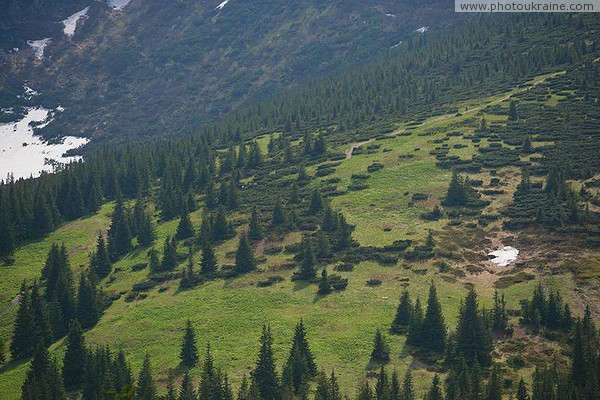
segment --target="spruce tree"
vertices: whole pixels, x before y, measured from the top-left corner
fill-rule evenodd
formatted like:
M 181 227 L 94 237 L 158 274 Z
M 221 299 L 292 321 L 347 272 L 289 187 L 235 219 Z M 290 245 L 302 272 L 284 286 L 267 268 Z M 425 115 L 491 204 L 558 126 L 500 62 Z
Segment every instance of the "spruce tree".
M 465 190 L 464 184 L 464 180 L 459 176 L 457 171 L 454 170 L 448 189 L 446 196 L 443 202 L 444 205 L 449 206 L 462 206 L 466 204 L 467 196 Z
M 309 209 L 308 211 L 310 215 L 314 215 L 321 211 L 323 207 L 323 200 L 321 194 L 319 190 L 315 188 L 312 193 L 311 196 L 310 202 Z
M 282 378 L 282 382 L 293 387 L 294 393 L 298 394 L 302 387 L 312 378 L 316 376 L 317 372 L 317 367 L 306 337 L 306 332 L 302 319 L 296 326 L 288 358 L 283 369 Z
M 19 307 L 15 321 L 10 348 L 12 359 L 20 359 L 28 357 L 32 354 L 36 341 L 35 332 L 31 310 L 30 296 L 23 282 L 19 296 Z
M 156 235 L 154 227 L 150 216 L 146 214 L 142 219 L 139 229 L 138 236 L 138 244 L 144 247 L 147 247 L 152 245 L 156 239 Z
M 521 377 L 518 385 L 516 397 L 517 400 L 529 400 L 529 397 L 526 383 L 525 382 L 522 377 Z
M 136 400 L 155 400 L 157 397 L 156 391 L 156 387 L 152 375 L 150 357 L 147 352 L 140 371 L 139 377 L 137 381 L 136 394 Z
M 248 236 L 250 240 L 257 241 L 263 239 L 263 234 L 262 229 L 259 218 L 258 211 L 255 205 L 252 210 L 251 216 L 248 229 Z
M 108 252 L 111 260 L 115 261 L 117 260 L 131 250 L 132 244 L 131 245 L 132 237 L 130 229 L 129 220 L 121 195 L 119 193 L 116 198 L 116 202 L 108 232 Z
M 109 275 L 112 270 L 112 265 L 105 242 L 102 232 L 99 232 L 97 239 L 97 243 L 96 250 L 91 256 L 90 265 L 96 276 L 100 279 L 102 279 Z
M 410 295 L 408 290 L 404 290 L 400 297 L 400 301 L 397 308 L 395 317 L 391 327 L 392 332 L 401 334 L 406 333 L 410 322 L 412 307 L 413 307 L 410 299 Z
M 371 361 L 378 363 L 388 363 L 390 360 L 390 355 L 389 348 L 380 329 L 377 329 L 374 339 L 373 345 L 373 349 L 371 355 Z
M 182 240 L 194 236 L 194 229 L 190 219 L 189 213 L 186 206 L 182 208 L 181 218 L 179 223 L 177 227 L 175 238 L 178 240 Z
M 55 363 L 51 361 L 48 352 L 44 346 L 38 346 L 36 350 L 25 380 L 22 386 L 21 397 L 22 400 L 37 400 L 41 399 L 62 400 L 66 400 L 66 396 L 62 377 Z
M 256 261 L 254 255 L 254 251 L 250 242 L 248 239 L 247 235 L 244 231 L 240 236 L 239 243 L 236 252 L 235 265 L 235 269 L 237 273 L 244 273 L 249 272 L 256 269 L 257 267 Z
M 420 300 L 418 297 L 412 310 L 408 330 L 407 340 L 407 344 L 414 346 L 420 346 L 423 340 L 422 332 L 423 318 L 423 313 Z
M 151 275 L 160 272 L 161 268 L 161 264 L 158 251 L 154 249 L 150 249 L 148 252 L 148 258 L 149 274 Z
M 479 313 L 477 299 L 477 295 L 473 288 L 471 288 L 464 301 L 460 309 L 458 325 L 456 331 L 456 341 L 457 353 L 462 355 L 471 366 L 475 362 L 484 367 L 489 366 L 491 362 L 492 340 L 490 331 L 487 327 L 486 323 Z
M 78 320 L 83 328 L 91 328 L 98 322 L 100 310 L 98 306 L 97 291 L 93 277 L 88 278 L 83 271 L 80 276 L 75 314 Z
M 35 340 L 35 346 L 40 345 L 45 347 L 49 347 L 53 340 L 53 335 L 46 304 L 39 291 L 39 287 L 36 281 L 34 282 L 30 294 L 30 311 L 32 319 L 32 325 L 34 330 Z M 72 307 L 71 302 L 68 308 Z M 67 316 L 71 317 L 72 315 Z
M 316 278 L 316 262 L 311 240 L 307 238 L 303 241 L 303 256 L 301 265 L 299 271 L 295 275 L 295 279 L 304 280 L 312 280 Z
M 219 242 L 228 239 L 230 235 L 230 227 L 227 221 L 225 210 L 223 207 L 219 207 L 212 226 L 213 232 L 213 240 Z
M 218 267 L 217 263 L 217 259 L 212 244 L 208 241 L 204 241 L 202 245 L 202 258 L 201 262 L 200 273 L 205 276 L 208 276 L 216 272 Z
M 432 380 L 432 384 L 427 393 L 424 399 L 425 400 L 442 400 L 444 399 L 441 386 L 440 380 L 438 375 L 436 374 Z
M 320 279 L 318 289 L 318 294 L 322 295 L 326 295 L 330 293 L 331 293 L 332 290 L 331 283 L 328 276 L 327 269 L 323 268 Z
M 177 262 L 177 243 L 175 239 L 171 239 L 169 235 L 166 237 L 164 246 L 163 255 L 161 262 L 161 268 L 160 266 L 161 271 L 170 271 L 176 268 L 178 263 Z
M 271 222 L 272 226 L 279 226 L 285 224 L 287 218 L 284 211 L 283 207 L 279 198 L 277 198 L 274 208 L 273 207 Z
M 432 281 L 429 291 L 427 310 L 422 325 L 422 333 L 423 337 L 422 346 L 428 349 L 439 352 L 443 352 L 445 344 L 446 336 L 447 332 L 440 303 L 437 296 L 436 287 Z
M 186 267 L 182 274 L 180 282 L 180 289 L 188 289 L 194 286 L 196 280 L 195 271 L 194 273 L 193 254 L 191 247 L 188 256 L 188 262 Z
M 0 209 L 0 227 L 3 227 L 0 230 L 0 261 L 7 263 L 12 263 L 13 258 L 16 247 L 16 241 L 14 227 L 12 222 L 8 217 L 10 212 L 6 209 Z
M 190 320 L 188 318 L 186 325 L 185 332 L 181 347 L 180 354 L 181 364 L 188 367 L 192 367 L 195 366 L 199 359 L 198 354 L 196 343 L 195 332 L 193 328 Z
M 316 233 L 316 250 L 315 248 L 316 255 L 319 260 L 325 260 L 329 259 L 332 255 L 331 246 L 329 238 L 323 230 L 319 228 Z
M 410 369 L 406 372 L 403 382 L 402 389 L 402 399 L 405 400 L 416 400 L 416 395 L 414 389 L 412 375 Z
M 196 396 L 192 381 L 188 371 L 186 371 L 182 380 L 178 400 L 197 400 Z
M 502 400 L 502 396 L 501 379 L 499 368 L 496 364 L 492 368 L 490 377 L 487 384 L 486 391 L 486 400 Z
M 253 377 L 262 400 L 280 400 L 281 396 L 279 378 L 276 371 L 272 345 L 273 340 L 269 326 L 264 325 L 260 341 L 261 346 L 255 368 L 253 372 Z
M 84 339 L 81 326 L 77 320 L 75 320 L 71 323 L 68 336 L 66 341 L 67 345 L 66 351 L 63 360 L 63 376 L 65 388 L 69 391 L 80 388 L 83 382 L 84 373 L 86 361 L 86 351 Z

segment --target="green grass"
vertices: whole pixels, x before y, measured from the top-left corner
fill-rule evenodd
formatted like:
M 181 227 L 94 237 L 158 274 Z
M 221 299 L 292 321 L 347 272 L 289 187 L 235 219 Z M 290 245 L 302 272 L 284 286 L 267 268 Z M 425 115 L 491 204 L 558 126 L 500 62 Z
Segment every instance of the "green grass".
M 324 297 L 316 296 L 316 286 L 293 282 L 289 279 L 293 272 L 277 267 L 291 260 L 288 255 L 269 256 L 258 272 L 233 279 L 212 281 L 189 291 L 179 292 L 177 281 L 168 282 L 147 292 L 146 299 L 126 302 L 124 297 L 134 284 L 147 279 L 147 270 L 132 272 L 132 266 L 146 261 L 147 249 L 137 249 L 115 265 L 113 280 L 102 282 L 103 290 L 121 295 L 104 314 L 97 326 L 86 333 L 87 343 L 94 345 L 110 344 L 114 349 L 124 349 L 137 375 L 146 351 L 151 355 L 160 385 L 163 389 L 168 370 L 177 367 L 179 348 L 185 320 L 189 318 L 195 326 L 200 348 L 210 342 L 217 364 L 230 374 L 234 386 L 251 370 L 258 350 L 258 339 L 263 323 L 271 323 L 278 369 L 285 360 L 295 324 L 302 318 L 306 324 L 311 345 L 318 365 L 328 371 L 334 368 L 344 391 L 352 396 L 357 383 L 366 375 L 374 331 L 379 328 L 387 332 L 407 277 L 413 299 L 418 295 L 424 302 L 431 279 L 436 282 L 446 321 L 451 330 L 455 327 L 460 301 L 466 292 L 465 281 L 475 283 L 483 306 L 491 307 L 496 275 L 486 272 L 460 280 L 444 280 L 432 262 L 411 265 L 411 271 L 402 264 L 384 267 L 370 262 L 358 264 L 353 272 L 341 273 L 350 280 L 347 290 Z M 473 116 L 481 117 L 479 107 L 504 100 L 507 93 L 458 105 L 470 109 L 461 115 L 429 118 L 410 135 L 374 142 L 382 145 L 378 153 L 356 155 L 344 161 L 333 176 L 341 178 L 338 188 L 346 189 L 354 173 L 366 173 L 366 169 L 373 161 L 384 163 L 385 169 L 372 173 L 367 182 L 370 188 L 334 198 L 332 202 L 356 228 L 353 236 L 363 245 L 383 245 L 399 239 L 422 240 L 429 230 L 442 231 L 447 221 L 427 222 L 419 218 L 420 214 L 430 210 L 444 195 L 451 172 L 437 168 L 429 150 L 439 145 L 431 143 Z M 31 281 L 39 276 L 47 252 L 52 243 L 64 242 L 68 244 L 73 270 L 87 264 L 88 254 L 93 250 L 98 230 L 106 230 L 112 205 L 108 204 L 96 215 L 67 224 L 43 240 L 19 247 L 15 266 L 1 267 L 0 299 L 5 305 L 14 297 L 24 279 Z M 18 399 L 28 363 L 12 364 L 0 368 L 0 392 L 7 400 Z M 409 365 L 418 365 L 404 345 L 405 336 L 387 335 L 393 355 L 388 370 L 396 369 L 402 375 Z M 518 309 L 518 301 L 529 296 L 537 280 L 512 285 L 504 290 L 509 308 Z M 571 293 L 575 283 L 569 274 L 538 278 Z M 174 234 L 177 220 L 158 224 L 156 248 L 161 250 L 165 236 Z M 221 264 L 233 264 L 228 255 L 236 248 L 236 238 L 219 245 L 217 254 Z M 0 318 L 0 334 L 8 338 L 16 310 L 15 306 Z M 420 367 L 414 374 L 416 386 L 421 392 L 429 383 L 433 374 Z M 463 143 L 470 145 L 466 149 L 451 149 L 451 154 L 470 157 L 476 150 L 469 141 L 453 137 L 448 144 Z M 283 276 L 286 280 L 271 287 L 257 288 L 256 283 L 273 275 Z M 416 192 L 430 194 L 428 201 L 418 201 L 410 208 L 411 195 Z M 64 348 L 60 341 L 51 348 L 59 360 Z M 382 285 L 370 288 L 364 283 L 371 278 L 381 279 Z M 298 242 L 301 234 L 295 233 L 285 238 L 284 244 Z M 196 228 L 201 218 L 198 210 L 190 216 Z M 264 151 L 269 140 L 266 135 L 259 143 Z M 427 137 L 418 135 L 434 129 L 440 131 Z M 193 368 L 192 375 L 199 378 L 200 368 Z M 413 159 L 399 158 L 408 154 L 414 155 Z M 412 272 L 419 269 L 426 270 L 425 274 Z M 485 115 L 488 120 L 502 117 Z M 526 376 L 531 373 L 527 369 L 521 372 Z M 469 249 L 481 252 L 485 249 Z

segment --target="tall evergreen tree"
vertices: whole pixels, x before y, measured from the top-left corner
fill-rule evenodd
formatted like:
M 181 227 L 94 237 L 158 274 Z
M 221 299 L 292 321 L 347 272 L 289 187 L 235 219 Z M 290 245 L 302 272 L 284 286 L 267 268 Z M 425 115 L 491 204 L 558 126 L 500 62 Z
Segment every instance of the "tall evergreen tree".
M 410 295 L 408 290 L 404 290 L 400 297 L 400 301 L 397 308 L 395 317 L 392 323 L 391 330 L 396 333 L 406 333 L 409 325 L 411 316 L 412 308 L 413 307 L 410 299 Z
M 83 271 L 80 276 L 77 299 L 76 310 L 75 315 L 83 328 L 92 328 L 98 321 L 100 312 L 98 304 L 98 299 L 96 285 L 93 277 L 87 277 Z
M 302 319 L 296 326 L 291 348 L 287 360 L 283 369 L 282 378 L 282 382 L 286 385 L 293 387 L 295 393 L 298 394 L 303 386 L 312 378 L 316 376 L 317 372 L 317 367 L 306 337 L 306 332 Z
M 272 226 L 279 226 L 285 224 L 285 223 L 287 219 L 286 214 L 281 203 L 281 202 L 280 198 L 277 198 L 274 208 L 273 207 L 271 222 Z
M 23 282 L 19 295 L 19 307 L 15 321 L 10 348 L 11 355 L 13 359 L 20 359 L 25 358 L 31 355 L 37 340 L 35 333 L 32 316 L 30 296 Z
M 521 377 L 518 385 L 516 397 L 517 400 L 529 400 L 529 397 L 526 383 L 525 382 L 522 377 Z
M 197 400 L 197 399 L 193 385 L 192 380 L 189 374 L 189 371 L 186 371 L 182 380 L 178 400 Z
M 131 250 L 132 244 L 132 237 L 129 222 L 129 217 L 124 205 L 123 200 L 120 194 L 117 194 L 115 206 L 111 219 L 111 223 L 108 232 L 108 252 L 111 260 L 115 261 Z
M 213 240 L 219 242 L 228 239 L 230 236 L 230 232 L 231 230 L 228 222 L 227 221 L 225 210 L 223 207 L 219 207 L 219 208 L 215 217 L 212 225 L 213 233 Z
M 22 391 L 21 400 L 37 400 L 41 399 L 62 400 L 67 398 L 65 392 L 62 377 L 55 363 L 51 361 L 47 349 L 42 346 L 38 346 L 36 350 L 25 380 L 22 386 Z
M 245 232 L 240 235 L 238 247 L 236 253 L 236 257 L 235 268 L 236 272 L 240 273 L 244 273 L 249 272 L 256 269 L 257 267 L 256 261 L 254 255 L 254 251 L 251 245 Z
M 258 211 L 255 205 L 252 210 L 251 216 L 248 229 L 248 235 L 249 239 L 255 241 L 263 239 L 263 234 L 262 229 L 259 218 Z
M 316 262 L 311 240 L 309 238 L 305 238 L 303 242 L 303 256 L 301 265 L 299 271 L 295 274 L 294 278 L 302 280 L 312 280 L 316 278 Z
M 377 328 L 374 339 L 373 345 L 373 349 L 371 355 L 371 361 L 378 363 L 386 363 L 390 361 L 390 353 L 389 348 L 387 344 L 381 331 Z
M 161 271 L 168 271 L 172 270 L 176 268 L 178 263 L 177 260 L 177 242 L 174 238 L 172 239 L 168 236 L 166 237 L 164 246 L 163 255 L 161 262 Z
M 67 348 L 63 360 L 63 376 L 65 388 L 69 390 L 79 389 L 83 382 L 84 373 L 86 361 L 86 348 L 81 326 L 77 320 L 75 320 L 71 323 L 68 336 L 67 337 Z
M 202 257 L 201 264 L 200 273 L 207 276 L 216 272 L 218 267 L 217 260 L 212 244 L 208 241 L 204 241 L 202 245 Z
M 3 229 L 0 229 L 0 261 L 7 262 L 11 262 L 15 252 L 16 248 L 16 239 L 15 235 L 14 226 L 12 222 L 9 218 L 10 212 L 7 207 L 3 208 L 0 208 L 0 225 Z M 0 202 L 0 207 L 3 205 Z
M 416 395 L 414 389 L 412 375 L 412 374 L 409 368 L 406 373 L 403 381 L 402 390 L 402 399 L 405 400 L 416 400 Z
M 104 278 L 109 275 L 112 270 L 112 264 L 109 256 L 107 247 L 102 232 L 99 232 L 97 239 L 97 243 L 96 250 L 91 256 L 90 265 L 96 276 L 100 279 Z
M 190 219 L 189 213 L 186 206 L 182 208 L 181 218 L 179 223 L 177 227 L 175 238 L 178 240 L 182 240 L 194 236 L 194 229 Z
M 279 378 L 276 371 L 272 345 L 273 341 L 269 326 L 264 325 L 260 341 L 261 346 L 255 368 L 253 372 L 253 377 L 262 400 L 279 400 L 281 397 Z
M 142 219 L 140 223 L 138 235 L 138 243 L 142 246 L 147 247 L 152 245 L 156 239 L 156 233 L 150 216 L 146 214 Z
M 136 395 L 136 400 L 155 400 L 157 397 L 156 391 L 156 387 L 152 376 L 151 363 L 149 354 L 147 353 L 144 359 L 137 382 Z
M 440 303 L 437 296 L 436 287 L 432 281 L 429 291 L 427 310 L 422 325 L 422 333 L 423 337 L 422 346 L 433 351 L 443 352 L 445 344 L 446 336 L 447 332 Z
M 489 366 L 491 362 L 492 340 L 491 333 L 487 326 L 487 324 L 479 313 L 477 299 L 477 295 L 473 288 L 471 288 L 464 301 L 460 309 L 458 325 L 456 331 L 456 339 L 457 353 L 462 355 L 469 364 L 476 362 L 480 365 L 485 367 Z
M 442 400 L 444 399 L 440 382 L 439 376 L 436 374 L 432 380 L 432 384 L 427 393 L 424 399 L 425 400 Z
M 186 325 L 185 332 L 181 347 L 180 356 L 181 361 L 182 365 L 189 367 L 195 366 L 199 359 L 198 354 L 196 343 L 195 332 L 192 325 L 190 320 L 188 318 Z
M 407 339 L 407 344 L 414 346 L 420 346 L 423 340 L 422 331 L 424 318 L 421 303 L 419 298 L 416 299 L 415 305 L 411 313 L 410 323 L 409 323 Z
M 319 190 L 318 189 L 314 189 L 311 195 L 310 203 L 309 208 L 309 214 L 313 215 L 321 211 L 323 207 L 323 199 Z
M 330 293 L 331 293 L 332 289 L 330 280 L 328 274 L 327 269 L 323 268 L 319 282 L 318 290 L 318 294 L 322 295 L 326 295 Z

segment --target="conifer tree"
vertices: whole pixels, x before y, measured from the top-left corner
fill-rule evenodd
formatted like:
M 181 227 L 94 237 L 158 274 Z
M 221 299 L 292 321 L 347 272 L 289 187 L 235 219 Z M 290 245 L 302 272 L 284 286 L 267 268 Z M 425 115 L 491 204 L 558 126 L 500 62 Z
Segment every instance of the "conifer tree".
M 312 378 L 316 376 L 317 372 L 317 367 L 306 337 L 306 332 L 302 319 L 296 326 L 291 348 L 287 360 L 283 369 L 282 378 L 282 382 L 293 387 L 294 393 L 298 394 L 303 386 Z
M 193 254 L 191 247 L 188 256 L 188 262 L 186 267 L 182 274 L 180 282 L 180 289 L 188 289 L 194 286 L 196 280 L 195 271 L 194 273 Z
M 503 332 L 507 330 L 508 326 L 508 319 L 506 311 L 506 304 L 503 293 L 500 297 L 498 293 L 497 289 L 494 294 L 494 305 L 492 319 L 492 327 L 495 332 Z
M 390 355 L 389 348 L 387 344 L 381 331 L 377 328 L 374 339 L 373 345 L 373 349 L 371 355 L 371 361 L 378 363 L 386 363 L 390 361 Z
M 406 333 L 410 322 L 412 307 L 413 307 L 410 299 L 410 295 L 408 290 L 404 290 L 400 297 L 400 301 L 397 308 L 395 317 L 392 323 L 391 330 L 395 333 Z
M 423 318 L 423 313 L 421 303 L 419 298 L 416 299 L 415 305 L 411 313 L 410 323 L 409 323 L 407 339 L 407 344 L 414 346 L 420 346 L 423 340 L 422 333 Z
M 432 380 L 432 384 L 427 393 L 424 399 L 425 400 L 442 400 L 444 399 L 440 382 L 439 376 L 436 374 Z
M 227 200 L 226 205 L 229 210 L 236 210 L 239 206 L 239 201 L 237 189 L 236 184 L 232 179 L 227 187 L 228 192 L 227 193 Z
M 196 343 L 195 332 L 192 325 L 190 320 L 188 318 L 186 325 L 184 337 L 182 342 L 180 354 L 181 364 L 188 367 L 192 367 L 195 366 L 199 359 L 198 354 Z
M 83 382 L 84 372 L 86 361 L 86 352 L 84 339 L 81 326 L 77 320 L 75 320 L 71 323 L 68 336 L 67 337 L 67 347 L 63 361 L 63 377 L 65 387 L 68 391 L 80 388 Z
M 161 268 L 161 264 L 158 251 L 154 249 L 150 249 L 148 252 L 148 261 L 149 271 L 150 275 L 160 272 Z
M 164 246 L 163 255 L 161 262 L 161 268 L 160 266 L 161 271 L 169 271 L 175 269 L 177 266 L 177 243 L 175 239 L 171 239 L 169 235 L 166 237 Z
M 96 284 L 93 277 L 87 277 L 83 271 L 80 276 L 75 314 L 78 320 L 83 328 L 91 328 L 98 322 L 100 311 L 98 305 Z
M 332 255 L 331 246 L 329 238 L 323 230 L 319 228 L 316 233 L 316 242 L 317 246 L 315 250 L 317 258 L 320 260 L 325 260 L 329 259 Z
M 240 273 L 244 273 L 249 272 L 256 269 L 257 267 L 256 261 L 254 255 L 254 251 L 248 239 L 247 235 L 244 231 L 240 236 L 238 247 L 236 251 L 236 257 L 235 268 L 236 272 Z
M 115 261 L 131 250 L 132 244 L 131 245 L 132 237 L 129 224 L 129 218 L 121 196 L 119 193 L 116 198 L 116 204 L 111 219 L 111 223 L 108 232 L 108 252 L 111 260 Z
M 157 397 L 155 384 L 152 375 L 150 356 L 147 352 L 140 371 L 139 377 L 137 381 L 136 396 L 136 400 L 155 400 Z
M 219 207 L 212 226 L 213 230 L 213 240 L 219 242 L 228 239 L 230 235 L 230 229 L 229 225 L 227 221 L 225 210 L 223 207 Z
M 132 391 L 132 386 L 133 379 L 131 370 L 126 360 L 124 351 L 121 349 L 118 353 L 114 361 L 113 365 L 113 369 L 115 377 L 115 382 L 114 386 L 117 393 L 126 393 L 126 391 Z
M 31 355 L 37 340 L 35 334 L 31 310 L 31 304 L 29 292 L 27 290 L 23 282 L 19 296 L 19 307 L 15 321 L 14 328 L 10 348 L 11 355 L 13 359 L 20 359 L 25 358 Z
M 298 204 L 300 201 L 300 197 L 298 185 L 294 182 L 293 182 L 291 186 L 289 199 L 289 203 L 292 204 Z
M 178 400 L 196 400 L 196 396 L 192 381 L 188 371 L 186 371 L 182 380 L 181 386 L 179 394 Z
M 476 362 L 481 366 L 489 366 L 491 362 L 492 340 L 490 331 L 487 327 L 486 323 L 480 315 L 478 308 L 477 296 L 473 288 L 471 288 L 464 301 L 460 309 L 458 325 L 456 331 L 456 339 L 457 353 L 462 355 L 469 364 Z
M 515 121 L 519 118 L 518 117 L 517 109 L 515 101 L 510 101 L 509 105 L 509 109 L 508 118 L 510 121 Z
M 96 251 L 92 254 L 90 262 L 90 266 L 94 272 L 95 275 L 100 279 L 102 279 L 109 275 L 112 270 L 112 265 L 105 242 L 102 232 L 98 233 Z
M 5 348 L 5 341 L 3 337 L 0 337 L 0 364 L 2 364 L 6 361 Z
M 465 205 L 466 201 L 466 196 L 463 179 L 459 175 L 456 169 L 453 173 L 446 196 L 444 200 L 443 204 L 447 206 L 460 206 Z
M 182 207 L 181 219 L 177 227 L 175 238 L 178 240 L 182 240 L 194 236 L 194 229 L 190 219 L 189 213 L 186 207 Z
M 255 241 L 261 240 L 263 238 L 263 234 L 262 229 L 259 218 L 258 211 L 255 205 L 252 210 L 251 216 L 248 229 L 248 236 L 250 240 Z
M 0 260 L 7 263 L 11 263 L 16 247 L 16 241 L 14 227 L 12 221 L 8 220 L 9 211 L 6 209 L 0 209 L 0 225 L 3 229 L 0 229 Z
M 330 387 L 326 375 L 324 371 L 320 371 L 317 377 L 316 382 L 315 396 L 315 400 L 328 400 L 331 398 Z
M 278 400 L 281 398 L 279 378 L 276 371 L 272 345 L 273 340 L 269 326 L 264 325 L 260 341 L 261 346 L 255 368 L 253 372 L 253 377 L 262 400 Z
M 422 325 L 422 333 L 423 337 L 422 346 L 428 349 L 439 352 L 443 352 L 445 344 L 446 336 L 447 332 L 440 303 L 437 296 L 436 287 L 432 281 L 429 291 L 427 310 Z
M 410 369 L 406 372 L 403 382 L 402 389 L 402 399 L 405 400 L 416 400 L 416 395 L 414 390 L 413 383 L 412 375 Z
M 52 343 L 53 335 L 46 304 L 39 291 L 38 283 L 34 281 L 30 294 L 30 311 L 32 319 L 32 326 L 34 330 L 35 340 L 34 346 L 43 345 L 41 346 L 48 347 Z M 72 311 L 72 305 L 70 302 L 68 312 Z M 73 316 L 71 312 L 67 317 Z M 67 309 L 62 312 L 66 313 Z
M 312 193 L 310 201 L 309 210 L 308 209 L 309 214 L 314 215 L 321 211 L 323 207 L 323 200 L 321 194 L 319 190 L 315 188 Z
M 287 218 L 284 211 L 283 207 L 279 198 L 277 198 L 275 205 L 272 212 L 271 224 L 274 226 L 279 226 L 285 224 Z
M 36 350 L 25 380 L 22 386 L 21 400 L 36 400 L 41 399 L 64 400 L 66 397 L 62 377 L 55 363 L 51 361 L 48 352 L 44 346 L 38 346 Z
M 337 226 L 336 230 L 334 234 L 335 238 L 335 249 L 342 250 L 348 248 L 353 243 L 352 236 L 352 230 L 350 226 L 346 221 L 344 215 L 338 212 L 337 222 Z
M 208 276 L 216 272 L 218 267 L 217 263 L 217 259 L 212 244 L 208 241 L 204 241 L 202 247 L 202 256 L 200 272 L 203 275 Z
M 497 365 L 493 365 L 491 370 L 491 374 L 487 384 L 486 391 L 486 400 L 502 400 L 502 395 L 501 380 L 499 368 Z
M 303 242 L 303 256 L 301 265 L 299 271 L 295 275 L 295 279 L 304 280 L 313 280 L 316 276 L 316 262 L 311 239 L 305 238 Z
M 322 295 L 326 295 L 330 293 L 331 293 L 332 289 L 331 287 L 331 283 L 328 276 L 327 269 L 323 268 L 320 279 L 318 289 L 318 294 Z
M 141 221 L 141 224 L 139 228 L 138 237 L 138 242 L 142 247 L 147 247 L 152 245 L 156 239 L 156 235 L 154 227 L 152 223 L 151 217 L 149 215 L 145 214 Z

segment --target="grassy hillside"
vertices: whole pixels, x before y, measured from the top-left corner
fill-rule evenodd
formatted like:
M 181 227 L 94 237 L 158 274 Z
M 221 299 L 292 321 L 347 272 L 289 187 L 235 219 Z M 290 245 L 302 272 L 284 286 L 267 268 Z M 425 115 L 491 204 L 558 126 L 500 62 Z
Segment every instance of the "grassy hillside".
M 358 263 L 352 272 L 339 272 L 350 280 L 347 290 L 324 297 L 316 295 L 316 285 L 290 281 L 292 271 L 287 266 L 294 259 L 288 254 L 266 255 L 264 248 L 292 245 L 300 240 L 300 233 L 290 233 L 280 241 L 257 244 L 258 256 L 264 256 L 258 272 L 230 279 L 218 279 L 186 291 L 178 290 L 178 280 L 167 281 L 149 290 L 135 291 L 132 286 L 146 280 L 148 270 L 135 267 L 146 262 L 146 250 L 136 250 L 117 263 L 111 276 L 101 284 L 105 292 L 118 295 L 118 299 L 106 310 L 97 326 L 86 333 L 88 343 L 123 349 L 137 372 L 147 351 L 152 357 L 160 384 L 164 388 L 168 371 L 175 368 L 185 320 L 190 318 L 196 329 L 201 347 L 210 342 L 214 356 L 220 366 L 229 373 L 235 386 L 252 367 L 256 356 L 261 324 L 270 323 L 275 336 L 275 351 L 279 367 L 286 357 L 294 326 L 301 317 L 307 326 L 309 337 L 318 365 L 327 370 L 334 368 L 342 386 L 351 396 L 357 381 L 370 372 L 369 357 L 373 335 L 377 328 L 387 331 L 393 318 L 399 295 L 404 287 L 424 301 L 430 281 L 436 282 L 446 322 L 452 331 L 456 323 L 459 305 L 468 285 L 475 284 L 483 306 L 490 307 L 495 287 L 503 288 L 510 310 L 518 310 L 520 300 L 529 297 L 538 281 L 562 290 L 577 313 L 582 312 L 581 289 L 571 272 L 558 269 L 547 275 L 539 266 L 551 267 L 567 260 L 561 257 L 552 261 L 541 253 L 547 244 L 539 232 L 533 234 L 542 239 L 535 243 L 523 233 L 513 234 L 502 230 L 502 219 L 485 226 L 474 226 L 466 215 L 460 225 L 448 226 L 449 220 L 425 221 L 420 217 L 443 199 L 451 172 L 436 166 L 436 156 L 430 153 L 442 140 L 449 144 L 451 154 L 467 160 L 478 154 L 478 147 L 488 145 L 487 139 L 475 144 L 468 138 L 482 120 L 507 125 L 507 117 L 497 107 L 506 111 L 510 100 L 550 82 L 564 73 L 560 72 L 537 77 L 521 86 L 491 97 L 467 100 L 453 105 L 463 112 L 398 123 L 391 133 L 374 135 L 369 143 L 339 143 L 332 151 L 347 154 L 334 173 L 319 179 L 322 187 L 333 180 L 342 194 L 333 198 L 333 203 L 356 227 L 353 236 L 362 245 L 385 245 L 401 238 L 423 242 L 429 229 L 433 230 L 438 246 L 447 255 L 420 262 L 407 262 L 401 259 L 394 264 L 382 265 L 369 261 Z M 75 271 L 79 269 L 94 246 L 97 230 L 107 228 L 112 206 L 108 203 L 97 215 L 70 223 L 41 241 L 22 246 L 17 253 L 15 266 L 2 267 L 2 302 L 6 304 L 17 292 L 20 280 L 38 278 L 47 249 L 55 242 L 67 242 Z M 498 360 L 504 362 L 515 353 L 515 343 L 529 343 L 523 370 L 508 369 L 509 376 L 530 376 L 534 366 L 556 357 L 562 360 L 561 349 L 546 339 L 517 331 L 513 338 L 501 339 L 497 346 Z M 415 382 L 420 392 L 428 385 L 435 368 L 427 365 L 420 354 L 405 346 L 405 336 L 387 335 L 392 352 L 391 368 L 403 373 L 407 367 L 415 368 Z M 487 170 L 471 175 L 472 179 L 482 179 L 486 186 L 493 177 L 502 176 L 504 193 L 487 196 L 491 202 L 485 211 L 491 213 L 507 208 L 520 176 L 515 167 L 510 165 L 491 172 Z M 10 399 L 17 398 L 28 364 L 7 364 L 0 371 L 0 391 Z M 515 244 L 521 251 L 519 262 L 506 268 L 495 267 L 486 260 L 486 254 L 501 244 Z M 347 190 L 354 174 L 365 174 L 374 161 L 383 164 L 383 169 L 370 173 L 363 190 Z M 217 246 L 220 265 L 231 264 L 236 238 Z M 177 220 L 158 224 L 158 243 L 175 232 Z M 1 317 L 4 335 L 8 334 L 15 311 L 14 307 Z M 275 275 L 284 280 L 269 287 L 259 287 L 259 283 Z M 61 341 L 51 349 L 60 356 L 65 349 Z M 199 226 L 201 216 L 199 210 L 191 215 L 194 225 Z M 247 216 L 238 213 L 234 215 L 244 229 Z M 413 200 L 414 193 L 427 194 L 427 200 Z M 556 97 L 552 96 L 542 104 L 556 106 Z M 367 286 L 368 280 L 380 280 L 379 286 Z M 462 130 L 463 136 L 447 136 L 458 129 Z M 200 368 L 193 368 L 192 374 L 199 378 Z M 449 264 L 449 269 L 441 269 L 441 260 Z

